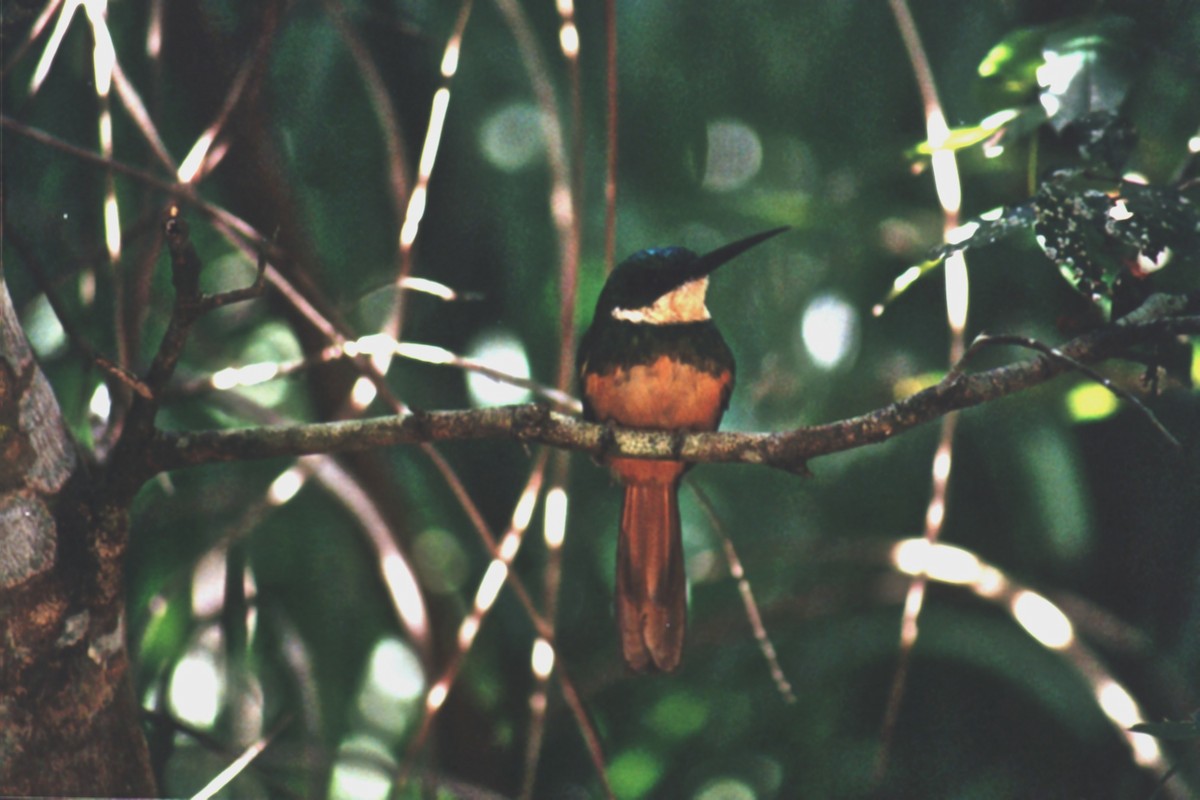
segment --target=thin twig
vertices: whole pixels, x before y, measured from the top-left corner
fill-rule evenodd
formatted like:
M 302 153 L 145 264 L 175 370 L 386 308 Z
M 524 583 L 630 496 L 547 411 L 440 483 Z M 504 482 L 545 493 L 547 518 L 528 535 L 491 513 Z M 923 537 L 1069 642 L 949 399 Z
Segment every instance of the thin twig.
M 542 127 L 551 173 L 551 186 L 548 202 L 557 237 L 560 256 L 560 329 L 568 334 L 561 339 L 558 386 L 564 386 L 570 379 L 570 366 L 564 367 L 574 355 L 574 309 L 579 257 L 578 243 L 576 239 L 576 217 L 579 210 L 575 207 L 571 176 L 561 123 L 562 115 L 544 58 L 524 9 L 516 0 L 494 0 L 515 38 L 520 56 L 533 87 L 535 98 L 539 107 Z
M 27 125 L 7 115 L 0 115 L 0 126 L 101 168 L 110 168 L 115 172 L 127 175 L 147 185 L 165 192 L 174 199 L 195 208 L 215 223 L 233 233 L 239 244 L 247 242 L 260 242 L 264 240 L 250 224 L 223 208 L 204 200 L 197 195 L 193 187 L 162 178 L 149 171 L 126 164 L 118 160 L 104 157 L 72 144 L 39 129 Z
M 286 718 L 268 733 L 245 749 L 242 754 L 231 763 L 198 792 L 192 795 L 193 800 L 209 800 L 222 790 L 248 767 L 269 745 L 274 738 L 291 720 Z
M 395 283 L 397 289 L 389 315 L 381 327 L 381 332 L 397 339 L 402 338 L 404 322 L 405 293 L 398 289 L 410 275 L 412 270 L 412 253 L 426 205 L 428 187 L 436 161 L 451 97 L 450 86 L 457 71 L 461 50 L 462 39 L 473 8 L 473 0 L 462 0 L 453 30 L 447 40 L 440 65 L 441 83 L 433 95 L 429 120 L 419 158 L 417 179 L 412 191 L 403 197 L 403 216 L 398 234 L 399 262 Z
M 576 720 L 605 795 L 610 800 L 616 797 L 608 778 L 606 764 L 599 735 L 582 702 L 579 692 L 564 666 L 558 665 L 558 676 L 563 696 Z
M 62 4 L 63 0 L 49 0 L 39 16 L 31 27 L 26 38 L 11 54 L 0 71 L 0 81 L 6 79 L 12 68 L 20 62 L 44 30 L 55 13 Z
M 1130 392 L 1122 388 L 1096 370 L 1061 352 L 1057 349 L 1031 338 L 1014 335 L 992 335 L 980 334 L 972 343 L 959 363 L 953 369 L 951 374 L 960 373 L 966 361 L 985 347 L 996 345 L 1010 345 L 1034 350 L 1050 358 L 1061 362 L 1091 379 L 1105 388 L 1118 398 L 1125 400 L 1144 416 L 1166 441 L 1177 451 L 1182 452 L 1183 446 L 1142 401 Z
M 72 348 L 79 354 L 138 395 L 150 400 L 154 393 L 136 375 L 117 364 L 95 349 L 77 329 L 60 298 L 42 263 L 26 240 L 11 228 L 6 221 L 3 227 L 6 237 L 21 258 L 39 291 L 44 295 Z
M 754 636 L 778 692 L 785 703 L 793 704 L 798 701 L 792 686 L 783 670 L 773 643 L 766 629 L 750 583 L 731 539 L 717 515 L 713 506 L 707 495 L 696 481 L 685 477 L 685 481 L 698 500 L 701 507 L 721 542 L 731 577 L 735 580 L 743 606 Z
M 954 151 L 940 148 L 948 136 L 949 130 L 926 51 L 906 0 L 888 0 L 903 41 L 922 100 L 927 140 L 934 149 L 932 159 L 934 183 L 943 214 L 943 238 L 947 237 L 958 225 L 961 202 L 961 188 Z M 886 771 L 891 744 L 903 699 L 912 652 L 918 637 L 918 624 L 925 596 L 926 580 L 925 575 L 916 575 L 910 583 L 902 612 L 898 659 L 880 729 L 880 745 L 874 771 L 874 780 L 879 786 Z M 931 488 L 924 521 L 924 538 L 931 544 L 938 542 L 945 523 L 946 500 L 953 461 L 953 448 L 958 415 L 951 413 L 943 417 L 939 440 L 932 463 Z M 949 360 L 952 365 L 961 358 L 965 345 L 965 329 L 969 298 L 965 257 L 960 252 L 947 259 L 944 267 L 947 322 L 950 334 Z
M 442 668 L 437 678 L 429 684 L 425 699 L 425 712 L 418 729 L 409 741 L 398 774 L 398 784 L 403 785 L 413 770 L 416 758 L 423 747 L 438 714 L 444 706 L 444 701 L 452 688 L 483 624 L 492 609 L 499 593 L 483 587 L 491 572 L 490 566 L 478 591 L 473 609 L 460 624 L 457 647 L 448 664 Z M 541 487 L 549 451 L 543 447 L 532 467 L 513 514 L 512 521 L 494 558 L 494 563 L 502 564 L 506 581 L 511 563 L 515 559 L 524 540 Z

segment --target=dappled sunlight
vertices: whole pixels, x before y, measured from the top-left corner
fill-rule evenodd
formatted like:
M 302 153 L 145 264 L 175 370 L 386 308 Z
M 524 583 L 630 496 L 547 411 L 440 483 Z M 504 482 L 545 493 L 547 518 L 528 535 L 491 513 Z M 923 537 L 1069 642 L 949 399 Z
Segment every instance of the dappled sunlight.
M 1098 681 L 1096 688 L 1097 698 L 1102 710 L 1116 725 L 1126 730 L 1145 719 L 1145 715 L 1129 692 L 1114 680 L 1103 678 Z M 1135 759 L 1142 767 L 1151 767 L 1160 766 L 1163 762 L 1163 752 L 1156 739 L 1150 736 L 1126 735 L 1134 754 Z
M 240 387 L 254 386 L 274 379 L 280 372 L 280 365 L 275 362 L 260 362 L 239 367 L 228 367 L 215 371 L 210 380 L 213 388 L 219 391 L 225 391 Z
M 531 653 L 531 667 L 534 677 L 540 680 L 545 680 L 550 676 L 553 670 L 555 659 L 554 649 L 548 641 L 540 637 L 535 640 Z
M 1043 53 L 1044 63 L 1036 69 L 1036 75 L 1039 86 L 1047 90 L 1038 96 L 1048 117 L 1054 117 L 1061 108 L 1061 96 L 1066 94 L 1071 85 L 1087 66 L 1088 54 L 1081 50 L 1062 53 L 1049 50 Z
M 547 547 L 552 549 L 560 547 L 565 540 L 568 503 L 568 497 L 566 491 L 560 487 L 554 487 L 547 494 L 545 508 L 545 518 L 544 537 Z M 527 519 L 524 525 L 513 525 L 519 529 L 524 528 L 529 524 Z
M 912 576 L 924 575 L 939 582 L 970 585 L 979 581 L 983 574 L 983 565 L 973 553 L 951 545 L 933 544 L 922 538 L 901 540 L 892 549 L 892 562 L 899 571 Z

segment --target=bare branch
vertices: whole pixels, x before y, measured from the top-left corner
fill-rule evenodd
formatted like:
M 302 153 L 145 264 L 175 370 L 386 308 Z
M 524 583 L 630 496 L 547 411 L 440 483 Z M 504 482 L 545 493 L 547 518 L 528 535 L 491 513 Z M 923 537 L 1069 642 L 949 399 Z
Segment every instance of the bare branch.
M 1098 383 L 1117 397 L 1128 402 L 1144 416 L 1176 451 L 1182 451 L 1182 445 L 1170 432 L 1150 409 L 1133 394 L 1117 385 L 1094 369 L 1063 354 L 1058 349 L 1027 337 L 1007 335 L 992 335 L 982 334 L 977 337 L 963 357 L 963 362 L 987 345 L 1010 345 L 1034 350 L 1054 360 L 1060 360 L 1070 367 Z M 956 372 L 961 366 L 961 362 L 951 371 Z
M 888 406 L 841 421 L 775 433 L 673 433 L 612 428 L 579 420 L 535 404 L 459 411 L 418 412 L 374 419 L 228 430 L 156 433 L 146 453 L 147 477 L 158 472 L 209 463 L 356 450 L 439 441 L 501 439 L 541 443 L 588 453 L 597 457 L 628 457 L 759 464 L 803 474 L 811 458 L 883 441 L 954 410 L 976 406 L 1044 383 L 1071 368 L 1069 361 L 1042 357 L 969 375 L 952 374 L 937 385 Z M 1165 337 L 1200 334 L 1200 297 L 1157 295 L 1132 314 L 1057 347 L 1065 358 L 1082 363 L 1102 361 L 1133 345 L 1159 341 Z

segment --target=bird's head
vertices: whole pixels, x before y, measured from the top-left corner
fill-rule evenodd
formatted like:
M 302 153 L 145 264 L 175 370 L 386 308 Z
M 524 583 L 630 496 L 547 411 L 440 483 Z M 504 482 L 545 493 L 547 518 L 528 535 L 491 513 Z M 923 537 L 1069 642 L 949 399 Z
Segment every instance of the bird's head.
M 681 247 L 651 248 L 637 252 L 621 263 L 609 277 L 598 300 L 595 315 L 596 320 L 609 317 L 621 321 L 646 324 L 677 324 L 701 321 L 711 318 L 704 302 L 709 277 L 713 271 L 755 245 L 784 231 L 786 226 L 756 234 L 724 246 L 703 256 Z

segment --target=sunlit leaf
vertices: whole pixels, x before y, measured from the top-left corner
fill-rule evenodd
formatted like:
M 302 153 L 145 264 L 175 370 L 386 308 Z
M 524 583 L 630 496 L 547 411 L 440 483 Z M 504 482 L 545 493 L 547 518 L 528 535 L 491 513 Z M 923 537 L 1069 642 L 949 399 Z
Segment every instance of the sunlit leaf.
M 1048 34 L 1043 46 L 1043 64 L 1037 69 L 1037 81 L 1041 89 L 1039 99 L 1049 116 L 1051 124 L 1058 131 L 1088 114 L 1099 111 L 1116 112 L 1123 102 L 1132 82 L 1131 43 L 1132 22 L 1124 18 L 1111 17 L 1098 20 L 1088 20 Z
M 1078 189 L 1055 177 L 1040 184 L 1034 203 L 1036 211 L 1036 222 L 1034 227 L 1039 245 L 1048 258 L 1056 264 L 1063 275 L 1075 288 L 1091 299 L 1098 302 L 1108 294 L 1104 278 L 1106 270 L 1100 259 L 1101 232 L 1095 223 L 1104 218 L 1113 203 L 1104 192 L 1093 189 Z
M 1025 95 L 1032 91 L 1037 84 L 1036 71 L 1043 61 L 1042 48 L 1047 28 L 1040 27 L 1019 29 L 1007 35 L 990 50 L 978 67 L 980 77 L 1000 85 L 1006 92 L 1017 95 Z
M 933 249 L 926 261 L 911 267 L 895 279 L 892 289 L 875 311 L 877 315 L 889 304 L 907 290 L 910 285 L 934 269 L 953 253 L 991 244 L 1021 230 L 1027 230 L 1033 226 L 1036 216 L 1035 204 L 1031 201 L 1014 207 L 993 209 L 961 225 L 947 236 L 950 241 Z
M 981 121 L 978 125 L 951 129 L 949 135 L 936 149 L 957 151 L 985 141 L 1023 113 L 1017 109 L 1006 109 L 989 116 Z M 916 152 L 921 155 L 931 155 L 935 149 L 929 142 L 925 141 L 916 146 Z

